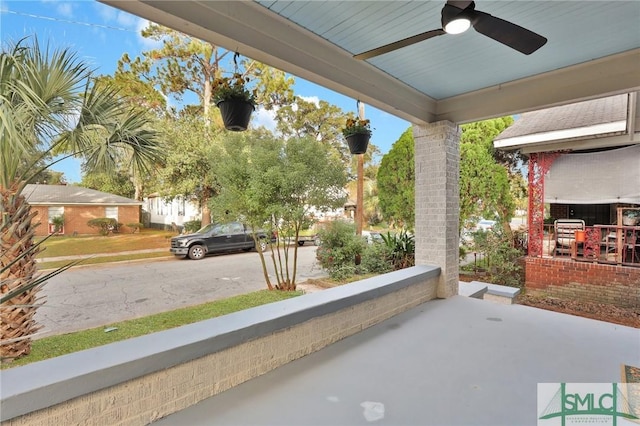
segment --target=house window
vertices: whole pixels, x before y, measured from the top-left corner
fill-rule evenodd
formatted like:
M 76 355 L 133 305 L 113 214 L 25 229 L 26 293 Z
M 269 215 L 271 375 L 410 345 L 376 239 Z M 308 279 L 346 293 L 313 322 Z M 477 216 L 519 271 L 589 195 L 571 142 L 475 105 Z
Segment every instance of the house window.
M 50 224 L 54 223 L 54 218 L 59 217 L 64 215 L 64 208 L 65 207 L 62 206 L 58 207 L 49 207 L 48 210 L 48 223 Z
M 115 219 L 117 222 L 118 218 L 118 207 L 116 206 L 114 207 L 105 207 L 105 217 Z
M 48 233 L 51 234 L 55 233 L 64 234 L 64 209 L 63 205 L 58 207 L 48 207 Z

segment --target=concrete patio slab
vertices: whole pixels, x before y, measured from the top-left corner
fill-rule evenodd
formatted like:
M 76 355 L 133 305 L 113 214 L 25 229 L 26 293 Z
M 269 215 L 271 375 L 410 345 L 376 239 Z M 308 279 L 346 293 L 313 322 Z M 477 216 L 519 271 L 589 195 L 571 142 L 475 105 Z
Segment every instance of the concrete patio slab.
M 310 355 L 286 365 L 155 423 L 162 425 L 354 425 L 374 423 L 379 425 L 537 425 L 537 384 L 546 382 L 589 383 L 605 383 L 620 382 L 620 364 L 640 366 L 640 330 L 520 305 L 502 305 L 455 295 L 449 299 L 428 302 Z

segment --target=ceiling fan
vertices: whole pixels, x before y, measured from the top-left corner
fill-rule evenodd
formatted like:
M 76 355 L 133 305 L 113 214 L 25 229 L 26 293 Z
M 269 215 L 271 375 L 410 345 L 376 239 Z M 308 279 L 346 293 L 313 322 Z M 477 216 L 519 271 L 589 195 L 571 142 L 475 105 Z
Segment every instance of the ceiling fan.
M 355 59 L 365 60 L 380 55 L 444 34 L 458 34 L 464 32 L 471 26 L 478 32 L 520 52 L 527 55 L 531 54 L 543 46 L 548 41 L 545 37 L 512 23 L 493 16 L 487 13 L 476 10 L 474 1 L 464 1 L 448 0 L 442 10 L 442 28 L 429 31 L 413 36 L 355 55 Z

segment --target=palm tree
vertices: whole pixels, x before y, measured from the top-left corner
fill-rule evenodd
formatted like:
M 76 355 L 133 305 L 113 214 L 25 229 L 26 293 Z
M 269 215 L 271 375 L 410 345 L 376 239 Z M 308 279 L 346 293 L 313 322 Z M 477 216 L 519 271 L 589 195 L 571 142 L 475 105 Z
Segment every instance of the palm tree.
M 28 354 L 31 348 L 31 335 L 39 328 L 33 319 L 39 302 L 37 294 L 47 279 L 71 265 L 43 276 L 38 274 L 35 259 L 40 247 L 34 240 L 35 228 L 39 225 L 22 192 L 30 177 L 52 165 L 52 156 L 64 154 L 83 157 L 86 170 L 110 171 L 121 158 L 127 158 L 135 170 L 143 173 L 149 165 L 161 160 L 158 134 L 147 127 L 148 121 L 143 111 L 136 111 L 126 107 L 113 87 L 103 84 L 95 84 L 91 78 L 91 71 L 70 49 L 42 50 L 36 38 L 29 44 L 25 38 L 0 53 L 0 316 L 0 358 L 4 361 Z M 38 167 L 44 160 L 49 162 L 43 167 Z

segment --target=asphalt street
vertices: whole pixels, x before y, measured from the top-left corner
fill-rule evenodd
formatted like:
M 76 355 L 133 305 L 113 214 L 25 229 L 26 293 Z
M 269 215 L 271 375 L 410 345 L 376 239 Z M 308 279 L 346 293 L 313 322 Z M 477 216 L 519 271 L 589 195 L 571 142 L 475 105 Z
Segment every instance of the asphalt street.
M 131 319 L 265 289 L 266 285 L 258 253 L 252 251 L 210 256 L 198 261 L 171 257 L 73 268 L 49 280 L 40 293 L 47 302 L 36 312 L 36 321 L 44 327 L 35 338 L 108 325 L 119 321 Z M 302 246 L 298 252 L 298 273 L 296 282 L 302 283 L 305 279 L 326 275 L 315 263 L 315 246 Z M 271 280 L 275 281 L 269 251 L 267 255 Z

